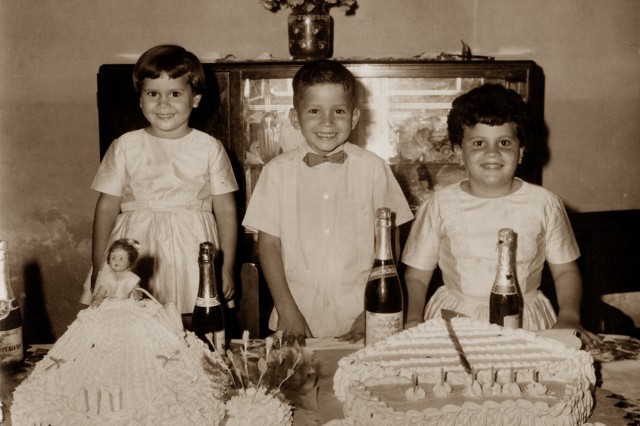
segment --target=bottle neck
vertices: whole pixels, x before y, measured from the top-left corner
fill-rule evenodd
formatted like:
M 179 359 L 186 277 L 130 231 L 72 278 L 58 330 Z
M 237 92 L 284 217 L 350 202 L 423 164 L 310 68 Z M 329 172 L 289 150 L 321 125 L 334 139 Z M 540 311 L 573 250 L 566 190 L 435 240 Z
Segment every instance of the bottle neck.
M 200 262 L 199 265 L 200 272 L 199 283 L 199 288 L 197 297 L 202 298 L 209 299 L 217 297 L 216 288 L 216 279 L 214 269 L 212 263 L 208 262 Z
M 6 247 L 4 244 L 0 248 L 0 300 L 14 300 L 15 298 L 12 288 L 9 271 L 9 262 Z
M 386 220 L 376 219 L 375 246 L 375 259 L 382 260 L 388 260 L 393 261 L 393 255 L 391 247 L 391 231 L 390 221 Z
M 512 241 L 511 239 L 500 239 L 498 246 L 498 264 L 496 276 L 492 291 L 499 293 L 513 293 L 516 289 L 516 280 L 514 264 L 514 257 Z

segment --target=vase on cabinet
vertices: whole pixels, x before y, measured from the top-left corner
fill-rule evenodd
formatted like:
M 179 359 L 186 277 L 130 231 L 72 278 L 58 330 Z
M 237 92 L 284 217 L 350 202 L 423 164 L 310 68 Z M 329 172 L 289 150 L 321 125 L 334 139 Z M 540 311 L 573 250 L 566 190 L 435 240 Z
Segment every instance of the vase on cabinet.
M 305 13 L 294 11 L 288 16 L 288 27 L 289 51 L 293 59 L 299 59 L 306 60 L 330 58 L 332 54 L 333 24 L 329 13 Z

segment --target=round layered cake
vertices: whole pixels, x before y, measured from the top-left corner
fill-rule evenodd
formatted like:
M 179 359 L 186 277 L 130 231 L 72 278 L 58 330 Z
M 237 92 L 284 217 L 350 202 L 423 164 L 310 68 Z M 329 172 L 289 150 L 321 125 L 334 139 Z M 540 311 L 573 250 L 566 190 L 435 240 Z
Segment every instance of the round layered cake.
M 540 337 L 529 331 L 505 328 L 467 318 L 453 318 L 448 325 L 444 319 L 434 319 L 356 352 L 340 360 L 334 379 L 334 392 L 342 402 L 346 419 L 356 425 L 438 425 L 471 424 L 499 426 L 536 425 L 581 425 L 590 416 L 593 405 L 592 393 L 595 383 L 595 374 L 591 354 L 566 346 L 558 341 Z
M 75 320 L 30 375 L 15 391 L 11 413 L 13 425 L 136 425 L 221 424 L 225 415 L 225 394 L 231 387 L 230 374 L 221 357 L 211 352 L 194 334 L 168 325 L 161 305 L 151 300 L 137 301 L 130 299 L 105 299 L 99 307 L 90 307 L 80 312 Z

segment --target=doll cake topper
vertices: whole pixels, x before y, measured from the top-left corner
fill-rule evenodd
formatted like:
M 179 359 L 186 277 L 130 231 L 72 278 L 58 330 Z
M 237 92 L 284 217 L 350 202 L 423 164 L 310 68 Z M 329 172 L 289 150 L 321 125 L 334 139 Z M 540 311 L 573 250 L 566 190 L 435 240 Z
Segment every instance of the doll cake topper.
M 130 297 L 137 299 L 141 299 L 141 293 L 132 290 L 137 288 L 140 281 L 140 277 L 131 271 L 131 270 L 138 258 L 140 244 L 134 239 L 123 238 L 113 242 L 108 251 L 107 258 L 107 263 L 109 267 L 102 270 L 98 277 L 92 303 L 93 306 L 99 306 L 106 297 L 118 298 L 122 299 Z

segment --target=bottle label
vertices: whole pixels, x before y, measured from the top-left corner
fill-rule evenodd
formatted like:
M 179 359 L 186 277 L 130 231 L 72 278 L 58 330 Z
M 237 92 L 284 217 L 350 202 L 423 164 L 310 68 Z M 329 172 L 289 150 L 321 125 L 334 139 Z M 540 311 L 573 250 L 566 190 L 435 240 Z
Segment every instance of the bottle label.
M 225 353 L 226 348 L 225 331 L 223 328 L 222 330 L 215 332 L 214 333 L 214 345 L 215 349 L 219 354 L 224 355 Z
M 204 298 L 198 297 L 196 300 L 195 306 L 207 308 L 210 307 L 220 306 L 220 302 L 217 297 L 211 298 Z
M 6 319 L 5 318 L 9 315 L 11 308 L 11 301 L 7 300 L 0 300 L 0 320 Z
M 512 328 L 516 329 L 521 327 L 520 326 L 520 315 L 513 315 L 509 316 L 505 316 L 503 319 L 503 327 Z
M 368 346 L 385 339 L 392 335 L 402 331 L 403 325 L 403 313 L 402 311 L 394 313 L 378 313 L 367 311 L 365 319 L 366 323 L 365 332 L 365 344 Z
M 517 294 L 516 286 L 512 284 L 508 285 L 494 284 L 492 288 L 491 292 L 496 294 L 503 295 Z
M 2 320 L 8 317 L 12 310 L 18 309 L 19 306 L 16 303 L 16 305 L 12 307 L 12 304 L 13 300 L 0 300 L 0 320 Z
M 369 281 L 392 276 L 396 276 L 396 270 L 394 265 L 390 264 L 388 265 L 384 265 L 377 267 L 371 269 L 369 277 Z
M 0 331 L 0 364 L 3 364 L 13 362 L 19 362 L 23 360 L 22 326 L 11 330 L 4 331 Z

